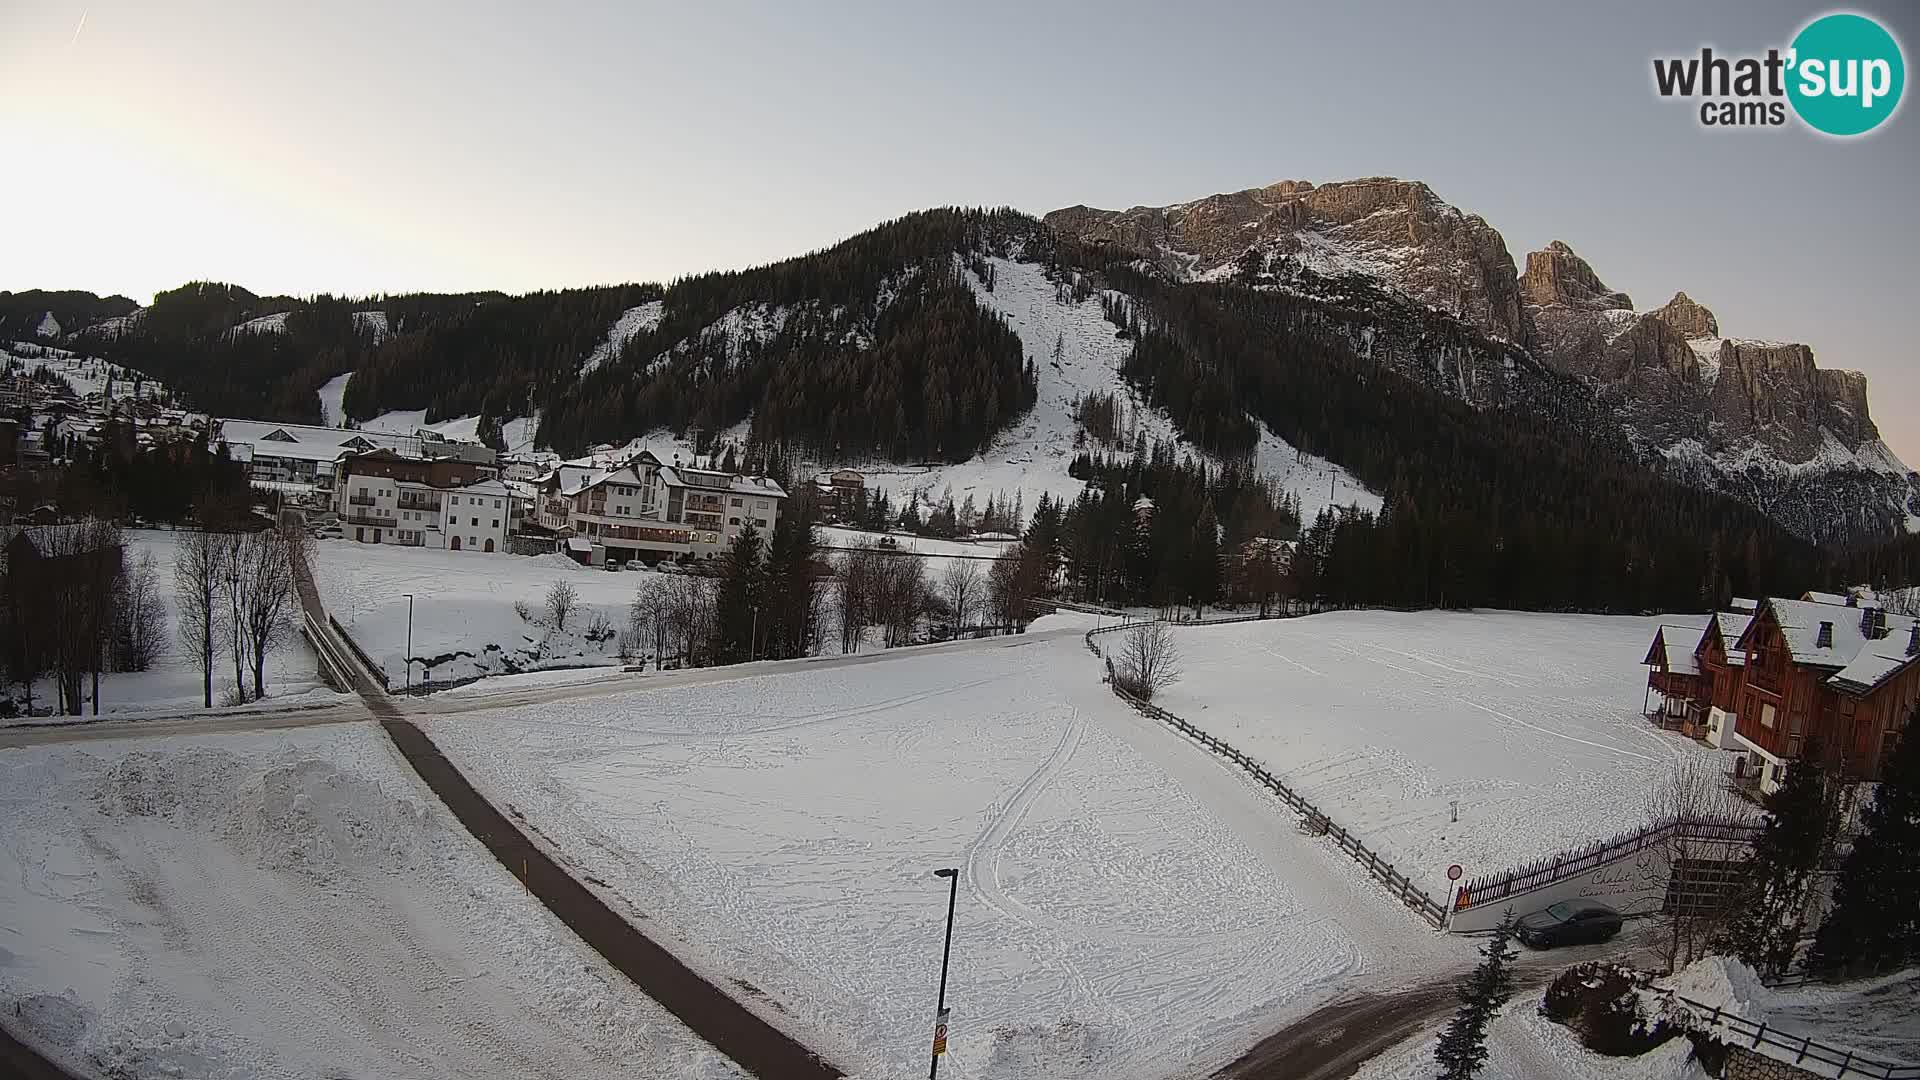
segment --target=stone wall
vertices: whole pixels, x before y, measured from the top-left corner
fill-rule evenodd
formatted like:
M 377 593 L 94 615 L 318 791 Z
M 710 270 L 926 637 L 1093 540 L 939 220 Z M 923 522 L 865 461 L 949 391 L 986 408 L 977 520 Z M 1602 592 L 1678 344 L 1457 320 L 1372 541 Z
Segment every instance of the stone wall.
M 1730 1048 L 1726 1065 L 1722 1074 L 1722 1080 L 1819 1080 L 1819 1074 L 1773 1059 L 1749 1049 L 1735 1046 Z

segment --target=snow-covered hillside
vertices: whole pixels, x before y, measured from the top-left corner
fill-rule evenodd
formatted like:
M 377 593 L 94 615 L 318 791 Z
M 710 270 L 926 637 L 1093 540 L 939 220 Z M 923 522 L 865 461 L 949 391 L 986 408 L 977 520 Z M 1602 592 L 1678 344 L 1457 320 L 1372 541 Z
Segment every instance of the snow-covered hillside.
M 578 374 L 582 379 L 596 370 L 611 357 L 617 356 L 636 335 L 651 331 L 658 326 L 664 314 L 664 302 L 655 300 L 627 309 L 609 328 L 607 334 L 581 364 Z
M 13 342 L 10 346 L 0 347 L 0 366 L 17 361 L 26 372 L 43 369 L 64 379 L 83 398 L 93 394 L 104 394 L 111 382 L 114 401 L 134 398 L 137 388 L 140 399 L 157 399 L 166 395 L 167 389 L 164 385 L 137 371 L 105 360 L 84 356 L 68 350 L 29 342 Z
M 1205 455 L 1182 440 L 1169 416 L 1146 405 L 1119 371 L 1132 345 L 1115 336 L 1116 327 L 1104 317 L 1098 295 L 1077 302 L 1060 295 L 1040 264 L 994 257 L 992 290 L 972 270 L 962 270 L 981 305 L 1003 317 L 1018 336 L 1038 375 L 1038 397 L 1032 410 L 995 438 L 989 450 L 959 465 L 924 468 L 872 462 L 849 462 L 867 473 L 870 484 L 887 490 L 900 500 L 917 495 L 936 501 L 950 488 L 957 501 L 970 493 L 982 504 L 988 495 L 1019 492 L 1029 511 L 1042 493 L 1071 501 L 1085 486 L 1066 472 L 1080 445 L 1075 403 L 1092 394 L 1111 394 L 1126 406 L 1132 429 L 1148 439 L 1178 442 L 1200 457 Z M 1264 430 L 1257 453 L 1260 470 L 1300 496 L 1303 518 L 1309 523 L 1322 507 L 1332 504 L 1378 509 L 1381 500 L 1340 467 L 1310 455 L 1303 455 L 1278 436 Z

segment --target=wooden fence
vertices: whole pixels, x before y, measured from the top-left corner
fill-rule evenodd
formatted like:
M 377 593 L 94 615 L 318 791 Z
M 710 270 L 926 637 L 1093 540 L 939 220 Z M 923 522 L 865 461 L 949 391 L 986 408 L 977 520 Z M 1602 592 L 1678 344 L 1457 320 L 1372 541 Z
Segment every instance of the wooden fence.
M 1765 826 L 1750 821 L 1718 818 L 1665 822 L 1537 860 L 1512 869 L 1468 879 L 1457 893 L 1456 908 L 1484 907 L 1584 873 L 1602 865 L 1665 843 L 1678 828 L 1686 840 L 1710 843 L 1749 844 L 1756 840 Z
M 1339 848 L 1385 886 L 1390 894 L 1436 928 L 1444 928 L 1448 914 L 1445 906 L 1418 888 L 1389 861 L 1380 857 L 1255 759 L 1183 719 L 1130 694 L 1110 683 L 1115 694 L 1137 711 L 1174 728 L 1217 755 L 1232 762 L 1298 813 L 1312 832 L 1331 837 Z M 1094 637 L 1149 624 L 1151 620 L 1122 623 L 1089 631 L 1085 636 L 1087 646 L 1096 657 L 1105 657 Z M 1250 621 L 1262 618 L 1256 615 L 1217 621 Z
M 1711 1006 L 1660 987 L 1646 987 L 1652 992 L 1685 1005 L 1688 1020 L 1705 1027 L 1707 1034 L 1723 1030 L 1733 1038 L 1720 1040 L 1759 1051 L 1768 1048 L 1790 1054 L 1791 1059 L 1772 1052 L 1765 1056 L 1811 1071 L 1814 1066 L 1824 1066 L 1836 1080 L 1850 1076 L 1873 1078 L 1877 1080 L 1920 1080 L 1920 1067 L 1890 1064 L 1863 1057 L 1852 1051 L 1824 1044 L 1805 1036 L 1794 1036 L 1769 1028 L 1767 1024 L 1726 1012 L 1719 1006 Z

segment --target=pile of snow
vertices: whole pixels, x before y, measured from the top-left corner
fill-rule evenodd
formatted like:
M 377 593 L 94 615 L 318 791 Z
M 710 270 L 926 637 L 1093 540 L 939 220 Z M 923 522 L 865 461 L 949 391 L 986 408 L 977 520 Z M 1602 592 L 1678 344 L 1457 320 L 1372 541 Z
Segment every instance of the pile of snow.
M 1305 618 L 1177 630 L 1184 677 L 1155 702 L 1265 763 L 1287 783 L 1436 896 L 1446 896 L 1445 869 L 1458 862 L 1470 878 L 1644 825 L 1647 793 L 1685 756 L 1716 753 L 1653 727 L 1641 715 L 1646 676 L 1639 663 L 1661 619 L 1493 612 L 1336 612 Z M 1664 621 L 1701 623 L 1704 619 L 1668 616 Z
M 1487 1029 L 1488 1058 L 1476 1080 L 1705 1080 L 1707 1073 L 1692 1057 L 1692 1046 L 1686 1038 L 1673 1038 L 1647 1054 L 1619 1058 L 1605 1057 L 1586 1049 L 1572 1032 L 1540 1015 L 1541 993 L 1520 994 L 1496 1016 Z M 1431 1080 L 1440 1070 L 1433 1056 L 1443 1025 L 1369 1059 L 1353 1076 L 1355 1080 Z
M 347 419 L 343 405 L 343 397 L 354 372 L 349 371 L 330 379 L 317 389 L 323 426 L 342 428 L 347 427 Z
M 386 673 L 391 686 L 403 686 L 408 676 L 409 592 L 412 596 L 412 682 L 456 682 L 483 676 L 551 668 L 606 667 L 620 664 L 617 637 L 588 638 L 597 617 L 616 630 L 626 625 L 628 610 L 639 588 L 658 586 L 662 575 L 586 568 L 559 554 L 533 558 L 504 554 L 365 544 L 327 539 L 314 545 L 314 570 L 326 609 Z M 578 594 L 578 605 L 563 629 L 547 625 L 545 596 L 556 581 L 568 581 Z M 516 600 L 526 606 L 530 618 L 522 619 L 515 609 Z
M 646 676 L 642 690 L 428 719 L 431 735 L 485 794 L 515 809 L 570 863 L 692 966 L 742 990 L 743 999 L 857 1076 L 901 1076 L 923 1067 L 948 890 L 933 868 L 961 868 L 948 1002 L 953 1012 L 945 1074 L 1008 1079 L 1167 1075 L 1229 1060 L 1273 1027 L 1318 1006 L 1372 972 L 1401 978 L 1465 962 L 1465 945 L 1427 930 L 1335 853 L 1303 835 L 1286 809 L 1165 728 L 1130 712 L 1108 692 L 1074 629 L 882 653 Z
M 579 369 L 579 376 L 585 378 L 609 359 L 620 354 L 633 337 L 657 328 L 664 315 L 664 301 L 655 300 L 628 309 L 620 315 L 609 328 L 606 337 L 598 343 Z
M 275 1075 L 451 1078 L 501 1074 L 582 1077 L 738 1077 L 740 1073 L 582 945 L 451 818 L 371 725 L 345 725 L 284 735 L 197 736 L 16 749 L 0 757 L 0 807 L 9 825 L 0 835 L 0 905 L 9 939 L 0 956 L 0 1003 L 11 1029 L 75 1072 L 140 1080 L 186 1076 L 222 1079 Z
M 1805 1037 L 1841 1051 L 1849 1051 L 1883 1063 L 1920 1065 L 1920 967 L 1869 980 L 1831 986 L 1816 984 L 1780 989 L 1767 988 L 1753 970 L 1734 958 L 1708 957 L 1655 984 L 1695 1003 L 1644 990 L 1640 991 L 1641 1009 L 1648 1017 L 1665 1017 L 1683 1028 L 1715 1009 L 1766 1026 L 1787 1041 Z M 1790 1063 L 1798 1052 L 1781 1047 L 1761 1045 L 1757 1051 Z M 1826 1067 L 1804 1062 L 1803 1067 L 1819 1071 Z M 1738 1041 L 1723 1031 L 1719 1032 L 1724 1041 Z

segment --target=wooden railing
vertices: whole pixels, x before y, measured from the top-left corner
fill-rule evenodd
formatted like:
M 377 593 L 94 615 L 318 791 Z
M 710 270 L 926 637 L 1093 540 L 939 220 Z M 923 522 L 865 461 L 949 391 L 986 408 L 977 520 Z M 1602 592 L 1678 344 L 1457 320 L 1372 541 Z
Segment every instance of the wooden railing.
M 1660 823 L 1537 860 L 1509 870 L 1468 879 L 1456 895 L 1455 910 L 1486 906 L 1570 878 L 1666 841 L 1678 826 L 1687 840 L 1736 844 L 1752 843 L 1763 830 L 1762 824 L 1731 818 Z

